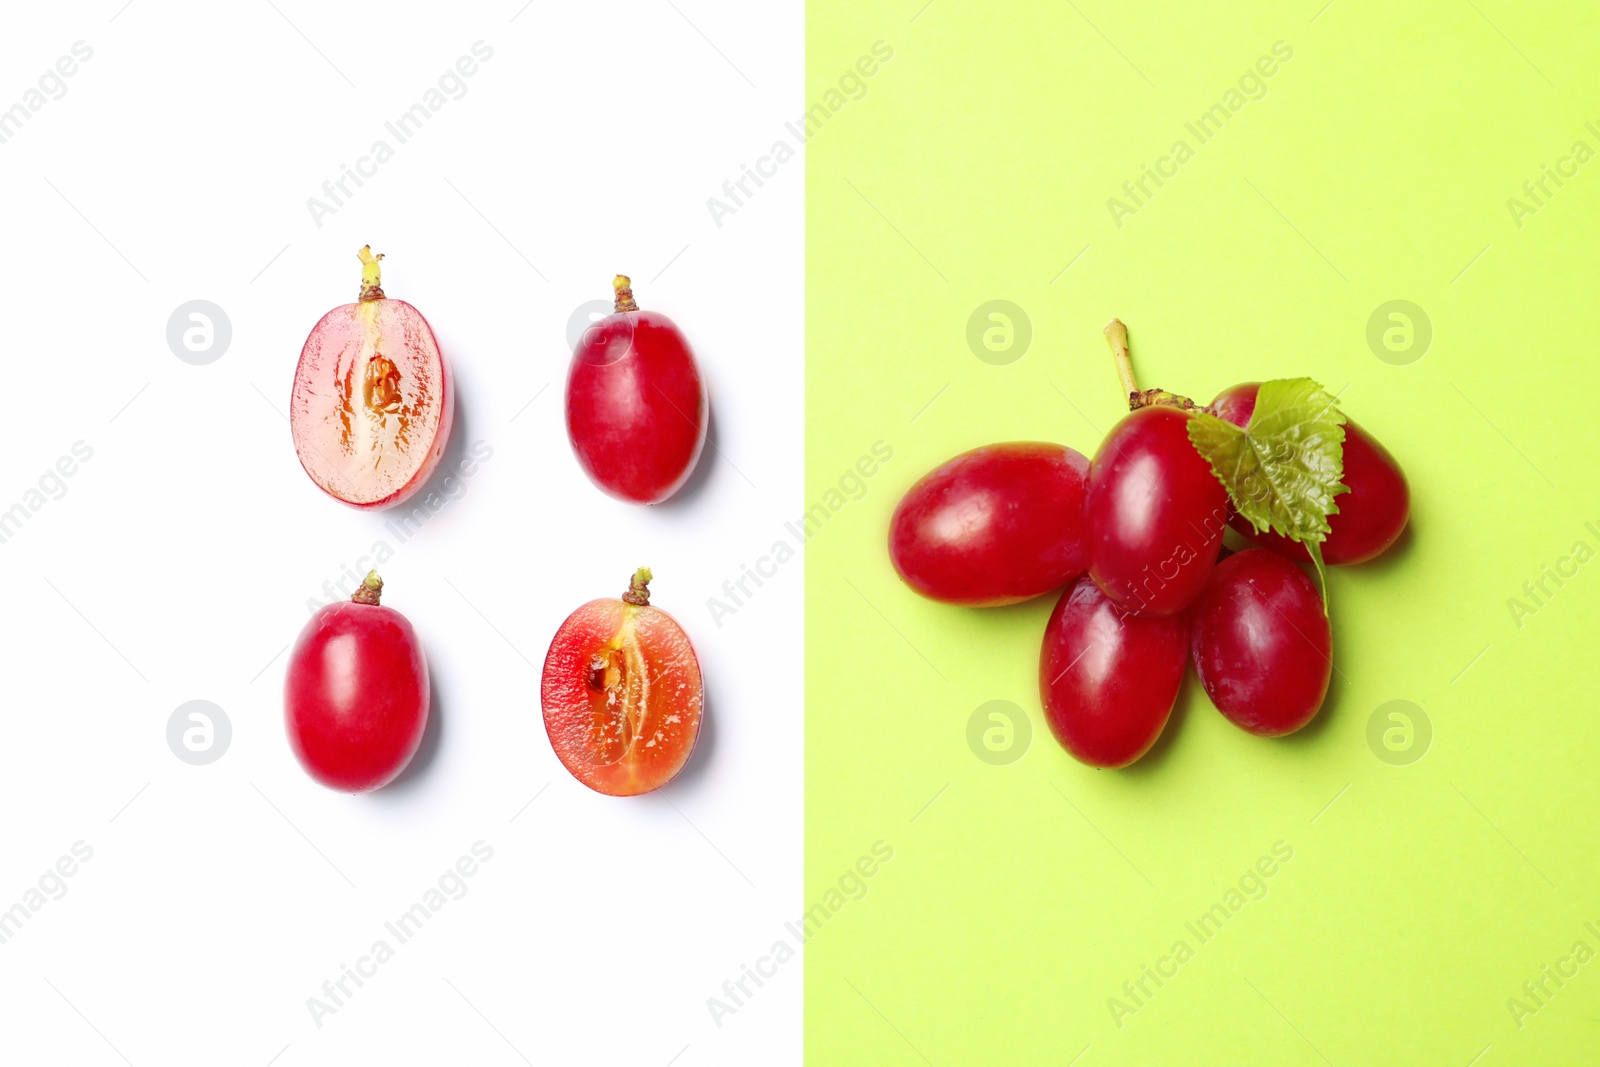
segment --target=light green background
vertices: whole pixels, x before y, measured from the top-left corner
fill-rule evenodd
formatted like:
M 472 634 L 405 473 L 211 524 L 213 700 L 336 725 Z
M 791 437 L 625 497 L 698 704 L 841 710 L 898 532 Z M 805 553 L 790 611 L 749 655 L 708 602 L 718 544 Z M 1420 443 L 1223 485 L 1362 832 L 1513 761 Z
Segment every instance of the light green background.
M 1593 1062 L 1600 1045 L 1600 958 L 1587 963 L 1518 1028 L 1506 1003 L 1580 942 L 1600 953 L 1600 896 L 1597 656 L 1600 561 L 1589 562 L 1518 628 L 1506 603 L 1581 540 L 1600 550 L 1594 397 L 1600 385 L 1600 159 L 1589 162 L 1518 228 L 1506 202 L 1581 140 L 1600 152 L 1599 13 L 1575 2 L 1536 11 L 1504 0 L 1247 4 L 879 2 L 810 3 L 808 103 L 816 103 L 880 39 L 895 52 L 808 145 L 808 503 L 845 501 L 807 545 L 807 903 L 838 904 L 806 948 L 806 1056 L 816 1064 L 1512 1064 Z M 1115 314 L 1129 323 L 1141 383 L 1207 398 L 1234 381 L 1307 375 L 1342 393 L 1345 410 L 1394 451 L 1414 487 L 1412 535 L 1384 561 L 1331 576 L 1337 675 L 1318 722 L 1291 740 L 1251 738 L 1219 717 L 1191 677 L 1159 748 L 1129 772 L 1096 772 L 1071 761 L 1046 731 L 1035 682 L 1040 637 L 1054 598 L 986 612 L 921 601 L 891 571 L 884 545 L 890 511 L 915 478 L 961 450 L 997 440 L 1058 440 L 1090 454 L 1121 411 L 1101 326 Z M 1432 748 L 1409 767 L 1381 763 L 1366 741 L 1370 714 L 1389 700 L 1415 701 L 1433 722 Z M 1009 366 L 981 362 L 965 341 L 969 315 L 991 299 L 1013 300 L 1032 320 L 1032 347 Z M 1032 722 L 1032 747 L 1014 765 L 986 765 L 967 746 L 968 717 L 988 700 L 1014 701 Z M 1421 361 L 1391 366 L 1367 346 L 1368 316 L 1394 298 L 1425 308 L 1435 336 Z M 1280 40 L 1294 55 L 1208 144 L 1185 129 Z M 1185 929 L 1280 840 L 1294 855 L 1206 945 Z M 1196 154 L 1119 229 L 1105 202 L 1182 138 Z M 1183 939 L 1195 956 L 1118 1028 L 1107 1001 Z M 895 852 L 850 898 L 827 893 L 880 839 Z M 894 451 L 855 494 L 827 495 L 878 440 Z

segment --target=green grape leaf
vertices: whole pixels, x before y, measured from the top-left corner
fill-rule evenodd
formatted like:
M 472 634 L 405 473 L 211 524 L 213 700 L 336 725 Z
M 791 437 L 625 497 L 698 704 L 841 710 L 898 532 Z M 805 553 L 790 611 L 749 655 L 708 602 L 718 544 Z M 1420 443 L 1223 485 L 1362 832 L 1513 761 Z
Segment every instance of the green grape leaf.
M 1313 560 L 1326 602 L 1326 576 L 1320 548 L 1329 531 L 1328 517 L 1339 512 L 1334 497 L 1349 490 L 1342 482 L 1345 416 L 1338 410 L 1336 398 L 1310 378 L 1267 381 L 1261 385 L 1249 424 L 1242 429 L 1206 411 L 1197 412 L 1188 425 L 1189 438 L 1224 487 L 1238 512 L 1258 531 L 1270 530 L 1303 544 Z

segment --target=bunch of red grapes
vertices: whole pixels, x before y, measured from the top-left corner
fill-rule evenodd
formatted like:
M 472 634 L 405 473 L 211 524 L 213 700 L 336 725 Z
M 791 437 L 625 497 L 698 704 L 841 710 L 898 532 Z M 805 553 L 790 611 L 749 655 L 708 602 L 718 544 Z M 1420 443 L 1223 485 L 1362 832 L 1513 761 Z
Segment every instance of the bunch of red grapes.
M 1045 628 L 1039 677 L 1042 704 L 1053 735 L 1072 756 L 1093 767 L 1117 768 L 1132 764 L 1148 751 L 1166 726 L 1190 658 L 1209 698 L 1230 721 L 1253 734 L 1282 737 L 1307 725 L 1323 704 L 1332 671 L 1331 629 L 1323 595 L 1301 563 L 1356 564 L 1375 558 L 1396 542 L 1409 519 L 1409 491 L 1398 462 L 1377 440 L 1335 410 L 1316 384 L 1301 379 L 1335 414 L 1322 422 L 1256 410 L 1261 383 L 1236 384 L 1207 406 L 1158 390 L 1139 391 L 1133 379 L 1124 329 L 1116 320 L 1106 329 L 1132 409 L 1108 434 L 1091 460 L 1065 445 L 1005 442 L 968 451 L 933 470 L 907 491 L 892 518 L 889 546 L 894 568 L 914 591 L 940 602 L 977 607 L 1009 605 L 1065 587 Z M 1190 423 L 1204 416 L 1255 434 L 1252 474 L 1202 455 Z M 1283 532 L 1239 495 L 1252 476 L 1269 496 L 1322 501 L 1308 523 Z M 1226 554 L 1222 535 L 1230 526 L 1256 546 Z

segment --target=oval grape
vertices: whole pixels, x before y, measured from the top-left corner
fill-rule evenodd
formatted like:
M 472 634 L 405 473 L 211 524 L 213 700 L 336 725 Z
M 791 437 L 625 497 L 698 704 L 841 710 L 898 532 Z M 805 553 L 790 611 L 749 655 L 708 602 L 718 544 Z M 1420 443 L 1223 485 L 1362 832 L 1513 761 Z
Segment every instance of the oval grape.
M 383 787 L 400 775 L 420 747 L 431 705 L 427 662 L 414 629 L 404 615 L 380 603 L 383 581 L 372 571 L 349 601 L 339 601 L 320 608 L 302 629 L 289 656 L 284 689 L 284 720 L 290 748 L 308 774 L 327 788 L 358 794 Z
M 1339 512 L 1329 516 L 1329 532 L 1322 545 L 1322 558 L 1327 565 L 1354 564 L 1374 558 L 1390 547 L 1403 533 L 1409 517 L 1409 485 L 1398 463 L 1383 445 L 1348 418 L 1345 427 L 1343 483 L 1350 489 L 1334 498 Z M 1212 410 L 1218 417 L 1244 428 L 1254 411 L 1259 383 L 1243 383 L 1222 391 L 1213 402 Z M 1235 513 L 1230 516 L 1230 524 L 1257 544 L 1294 559 L 1309 561 L 1310 557 L 1303 545 L 1272 531 L 1256 531 L 1248 521 Z
M 682 488 L 697 464 L 709 430 L 709 407 L 705 385 L 687 339 L 670 318 L 657 312 L 640 310 L 634 299 L 628 277 L 619 275 L 614 280 L 615 312 L 597 321 L 582 335 L 574 349 L 566 387 L 565 412 L 569 440 L 580 465 L 594 484 L 615 498 L 637 504 L 660 504 Z
M 1332 670 L 1331 629 L 1321 596 L 1304 570 L 1282 555 L 1262 549 L 1249 549 L 1230 556 L 1215 567 L 1202 594 L 1192 610 L 1191 652 L 1202 685 L 1219 711 L 1244 730 L 1263 736 L 1279 736 L 1299 730 L 1316 715 L 1326 694 Z
M 1130 413 L 1107 435 L 1090 465 L 1084 520 L 1089 532 L 1089 572 L 1102 590 L 1123 607 L 1154 615 L 1169 615 L 1183 609 L 1198 595 L 1219 552 L 1229 513 L 1227 493 L 1187 436 L 1190 413 L 1168 406 L 1148 406 Z
M 1041 697 L 1049 727 L 1060 744 L 1075 758 L 1093 767 L 1118 768 L 1134 762 L 1147 752 L 1166 724 L 1178 694 L 1188 653 L 1188 620 L 1186 615 L 1157 616 L 1126 612 L 1106 596 L 1087 575 L 1061 595 L 1046 628 L 1040 662 Z
M 1082 510 L 1089 460 L 1076 450 L 1056 444 L 1021 442 L 984 446 L 956 456 L 919 480 L 900 501 L 891 520 L 889 543 L 891 560 L 903 580 L 921 595 L 942 602 L 972 606 L 995 606 L 1019 602 L 1055 590 L 1084 572 L 1087 562 Z

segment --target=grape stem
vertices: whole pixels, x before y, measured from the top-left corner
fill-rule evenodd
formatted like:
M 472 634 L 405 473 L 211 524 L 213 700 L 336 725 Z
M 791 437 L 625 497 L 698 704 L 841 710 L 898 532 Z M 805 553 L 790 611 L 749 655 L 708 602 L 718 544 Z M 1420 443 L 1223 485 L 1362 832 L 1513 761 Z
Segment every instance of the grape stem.
M 640 567 L 636 571 L 630 582 L 629 588 L 623 595 L 621 599 L 626 603 L 639 607 L 648 606 L 649 602 L 649 591 L 648 586 L 653 577 L 652 573 L 648 567 Z
M 379 261 L 384 258 L 383 254 L 374 255 L 368 244 L 358 251 L 358 257 L 362 264 L 362 278 L 358 301 L 365 302 L 384 299 L 385 295 L 381 287 L 381 269 Z
M 1187 411 L 1205 410 L 1189 398 L 1160 389 L 1140 390 L 1134 375 L 1129 347 L 1127 328 L 1119 319 L 1113 319 L 1104 329 L 1128 403 L 1130 412 L 1149 406 L 1168 406 Z
M 634 299 L 631 287 L 631 280 L 628 276 L 616 275 L 614 279 L 614 312 L 619 313 L 635 312 L 639 310 L 638 306 Z
M 1120 380 L 1131 409 L 1135 408 L 1134 398 L 1139 392 L 1131 361 L 1127 329 L 1120 319 L 1115 318 L 1104 327 L 1104 333 L 1110 346 Z
M 379 606 L 384 583 L 375 570 L 371 570 L 357 589 L 351 599 L 353 603 L 375 606 Z

